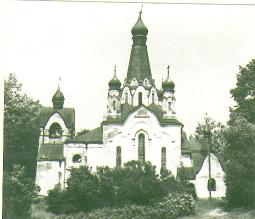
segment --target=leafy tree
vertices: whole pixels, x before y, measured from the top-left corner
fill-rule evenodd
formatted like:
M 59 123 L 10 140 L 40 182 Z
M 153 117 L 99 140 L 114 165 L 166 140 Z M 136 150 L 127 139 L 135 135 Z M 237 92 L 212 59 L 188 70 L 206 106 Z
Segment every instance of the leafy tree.
M 118 196 L 119 202 L 124 204 L 128 203 L 141 204 L 149 204 L 153 200 L 159 198 L 162 194 L 160 187 L 160 181 L 155 168 L 150 162 L 130 161 L 125 164 L 123 168 L 118 170 L 116 178 L 118 180 L 117 183 L 118 189 L 119 187 Z
M 4 151 L 3 149 L 4 157 L 4 170 L 10 170 L 13 164 L 18 164 L 26 167 L 26 169 L 30 174 L 30 176 L 34 176 L 35 172 L 37 149 L 38 140 L 39 136 L 39 127 L 38 123 L 39 119 L 39 115 L 41 107 L 38 101 L 34 101 L 25 94 L 22 93 L 21 90 L 22 85 L 18 82 L 14 74 L 10 74 L 7 80 L 4 81 Z
M 237 103 L 237 105 L 232 111 L 237 113 L 245 118 L 249 122 L 255 123 L 255 70 L 255 58 L 248 63 L 245 67 L 239 66 L 239 72 L 237 75 L 237 79 L 236 88 L 233 89 L 229 92 L 233 95 L 232 96 Z
M 77 211 L 87 211 L 98 207 L 99 197 L 99 181 L 97 176 L 91 172 L 93 170 L 87 166 L 82 166 L 78 168 L 72 168 L 70 172 L 70 176 L 67 181 L 67 187 L 68 195 L 70 198 L 74 208 Z
M 237 104 L 234 108 L 230 109 L 230 119 L 228 122 L 229 127 L 225 135 L 226 136 L 227 144 L 224 151 L 228 160 L 226 166 L 226 171 L 225 182 L 227 187 L 227 191 L 226 195 L 230 205 L 235 206 L 247 206 L 252 205 L 255 207 L 255 134 L 255 58 L 244 67 L 239 67 L 240 71 L 237 75 L 237 80 L 236 87 L 230 91 Z
M 227 189 L 226 196 L 228 201 L 230 205 L 235 206 L 247 206 L 251 205 L 255 207 L 255 147 L 255 124 L 247 122 L 245 118 L 235 114 L 231 114 L 231 118 L 229 122 L 229 129 L 226 134 L 226 138 L 228 143 L 226 147 L 225 152 L 228 158 L 226 165 L 226 172 L 225 181 Z
M 9 218 L 7 219 L 18 218 L 25 219 L 29 218 L 30 214 L 30 209 L 32 201 L 34 200 L 38 191 L 38 187 L 35 186 L 34 180 L 28 177 L 25 171 L 25 168 L 18 165 L 14 165 L 12 171 L 4 171 L 3 190 L 3 218 Z
M 198 125 L 196 128 L 194 136 L 196 141 L 198 141 L 203 147 L 203 149 L 208 150 L 207 146 L 211 147 L 208 149 L 212 152 L 223 155 L 223 152 L 226 141 L 224 133 L 225 133 L 225 126 L 219 122 L 217 122 L 206 114 L 204 118 L 204 122 L 202 123 L 198 123 Z

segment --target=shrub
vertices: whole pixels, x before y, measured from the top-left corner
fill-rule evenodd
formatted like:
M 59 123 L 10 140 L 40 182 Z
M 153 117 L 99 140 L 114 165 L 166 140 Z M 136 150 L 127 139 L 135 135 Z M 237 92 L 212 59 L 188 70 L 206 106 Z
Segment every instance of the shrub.
M 194 201 L 193 197 L 189 194 L 183 193 L 171 193 L 163 199 L 163 201 L 158 204 L 161 209 L 166 209 L 166 215 L 171 215 L 175 216 L 186 215 L 192 214 L 194 211 Z
M 158 202 L 153 205 L 146 206 L 130 205 L 126 205 L 121 208 L 104 208 L 87 213 L 82 212 L 75 214 L 67 215 L 63 215 L 55 217 L 55 219 L 84 219 L 82 218 L 91 219 L 172 219 L 178 216 L 192 214 L 194 210 L 194 202 L 192 196 L 185 194 L 179 194 L 173 193 L 165 197 L 162 202 Z
M 134 204 L 144 206 L 156 203 L 168 194 L 174 192 L 183 191 L 184 185 L 180 183 L 173 177 L 169 171 L 162 171 L 160 177 L 156 173 L 155 167 L 148 162 L 130 161 L 122 167 L 108 168 L 110 167 L 99 167 L 95 173 L 92 173 L 90 168 L 82 166 L 76 169 L 72 169 L 69 179 L 67 181 L 67 188 L 62 192 L 58 186 L 48 193 L 47 203 L 49 206 L 49 211 L 59 214 L 64 213 L 71 213 L 83 211 L 87 212 L 97 208 L 110 207 L 116 208 Z

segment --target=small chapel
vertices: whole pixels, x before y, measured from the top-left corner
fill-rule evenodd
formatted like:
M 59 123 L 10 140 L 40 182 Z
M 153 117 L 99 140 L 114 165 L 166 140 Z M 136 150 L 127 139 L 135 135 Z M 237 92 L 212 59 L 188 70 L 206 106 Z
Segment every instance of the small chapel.
M 182 131 L 183 125 L 177 118 L 175 106 L 175 83 L 171 80 L 169 66 L 167 68 L 167 77 L 162 83 L 161 87 L 157 88 L 151 71 L 146 42 L 148 33 L 148 29 L 143 22 L 140 11 L 137 21 L 131 30 L 133 42 L 125 80 L 122 82 L 117 78 L 115 66 L 113 78 L 108 83 L 106 114 L 99 127 L 79 135 L 75 135 L 75 109 L 64 107 L 65 98 L 59 87 L 52 98 L 53 107 L 43 107 L 40 118 L 40 133 L 38 151 L 36 177 L 36 183 L 40 188 L 40 195 L 46 196 L 48 191 L 59 185 L 64 189 L 71 168 L 87 164 L 95 171 L 97 166 L 107 166 L 111 167 L 120 166 L 131 160 L 149 161 L 156 166 L 157 173 L 162 168 L 167 168 L 176 178 L 181 167 L 185 169 L 185 177 L 195 186 L 198 197 L 205 198 L 209 196 L 208 189 L 209 176 L 213 181 L 214 185 L 211 197 L 225 197 L 226 188 L 224 182 L 224 162 L 217 154 L 207 153 L 199 143 L 187 141 L 182 142 Z M 207 174 L 210 162 L 210 176 Z

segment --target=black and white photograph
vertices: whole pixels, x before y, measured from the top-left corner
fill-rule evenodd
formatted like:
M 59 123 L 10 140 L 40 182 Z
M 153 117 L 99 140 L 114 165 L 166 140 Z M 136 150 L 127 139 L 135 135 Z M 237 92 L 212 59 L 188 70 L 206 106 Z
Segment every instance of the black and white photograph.
M 72 1 L 15 1 L 5 0 L 3 4 L 1 36 L 2 41 L 3 81 L 2 135 L 3 140 L 2 219 L 205 219 L 221 218 L 228 219 L 255 219 L 255 1 L 188 1 Z

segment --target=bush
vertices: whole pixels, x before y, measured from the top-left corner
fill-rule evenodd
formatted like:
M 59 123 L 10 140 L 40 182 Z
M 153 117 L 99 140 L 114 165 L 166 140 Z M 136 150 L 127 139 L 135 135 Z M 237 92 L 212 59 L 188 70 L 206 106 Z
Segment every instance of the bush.
M 139 205 L 144 206 L 156 203 L 171 192 L 187 190 L 186 185 L 177 182 L 170 172 L 165 170 L 161 172 L 160 178 L 156 173 L 155 167 L 148 162 L 130 161 L 122 167 L 108 168 L 110 167 L 99 167 L 95 173 L 92 173 L 90 168 L 82 166 L 76 169 L 72 169 L 69 179 L 67 181 L 67 188 L 62 192 L 58 186 L 48 193 L 47 203 L 49 207 L 48 210 L 54 213 L 60 214 L 64 213 L 87 212 L 93 209 L 106 207 L 113 208 L 123 207 L 126 205 Z
M 63 215 L 55 217 L 55 219 L 84 219 L 82 218 L 91 219 L 172 219 L 178 216 L 192 214 L 194 210 L 194 201 L 191 195 L 183 194 L 179 194 L 173 193 L 165 197 L 162 202 L 158 202 L 153 205 L 146 206 L 130 205 L 126 205 L 121 208 L 110 209 L 112 208 L 104 208 L 88 213 L 81 212 L 76 214 L 67 215 Z
M 36 198 L 36 195 L 39 190 L 40 189 L 34 185 L 34 180 L 28 177 L 25 172 L 25 168 L 18 165 L 13 165 L 13 169 L 9 172 L 5 171 L 3 177 L 3 218 L 9 218 L 7 219 L 18 218 L 24 219 L 29 218 L 31 212 L 30 211 L 32 201 Z
M 164 200 L 157 205 L 159 205 L 161 209 L 165 209 L 167 210 L 166 215 L 171 215 L 175 216 L 188 215 L 194 213 L 194 200 L 192 196 L 188 194 L 184 193 L 171 193 L 163 199 Z M 161 217 L 164 218 L 166 217 Z

